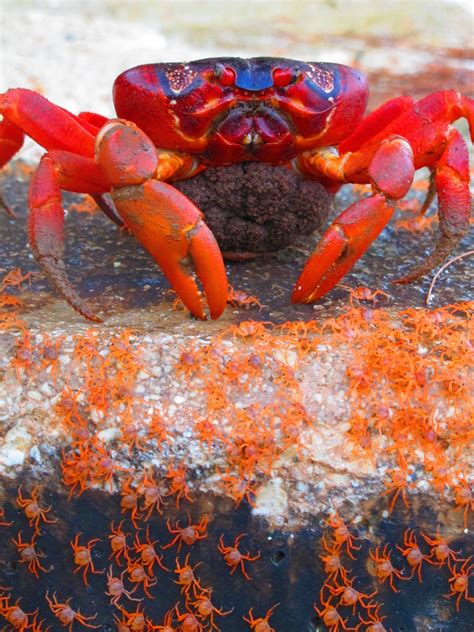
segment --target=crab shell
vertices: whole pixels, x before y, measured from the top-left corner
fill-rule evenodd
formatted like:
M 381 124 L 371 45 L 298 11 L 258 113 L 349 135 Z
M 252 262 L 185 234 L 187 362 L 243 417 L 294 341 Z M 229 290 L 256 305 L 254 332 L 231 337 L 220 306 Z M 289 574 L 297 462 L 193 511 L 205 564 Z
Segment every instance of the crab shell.
M 126 71 L 115 80 L 113 91 L 115 107 L 119 117 L 132 121 L 160 148 L 196 154 L 200 163 L 209 166 L 226 165 L 247 160 L 259 160 L 274 164 L 286 163 L 305 150 L 337 144 L 349 135 L 363 117 L 368 97 L 368 83 L 362 72 L 339 64 L 304 62 L 281 58 L 259 57 L 249 59 L 231 58 L 205 59 L 186 63 L 165 63 L 142 65 Z

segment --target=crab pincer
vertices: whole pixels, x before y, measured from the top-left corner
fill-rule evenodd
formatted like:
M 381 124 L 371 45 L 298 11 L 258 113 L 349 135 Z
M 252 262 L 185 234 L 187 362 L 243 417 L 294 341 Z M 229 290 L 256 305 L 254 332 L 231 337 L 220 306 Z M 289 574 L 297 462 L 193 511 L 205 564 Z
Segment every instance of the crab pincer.
M 153 257 L 189 311 L 198 318 L 205 319 L 204 308 L 198 287 L 194 278 L 193 269 L 204 289 L 211 318 L 217 319 L 225 308 L 227 297 L 227 280 L 222 256 L 214 236 L 205 223 L 201 211 L 187 198 L 173 186 L 155 179 L 160 160 L 153 144 L 145 134 L 132 123 L 118 119 L 109 122 L 99 132 L 96 143 L 96 159 L 101 169 L 112 185 L 111 195 L 117 210 L 129 230 Z

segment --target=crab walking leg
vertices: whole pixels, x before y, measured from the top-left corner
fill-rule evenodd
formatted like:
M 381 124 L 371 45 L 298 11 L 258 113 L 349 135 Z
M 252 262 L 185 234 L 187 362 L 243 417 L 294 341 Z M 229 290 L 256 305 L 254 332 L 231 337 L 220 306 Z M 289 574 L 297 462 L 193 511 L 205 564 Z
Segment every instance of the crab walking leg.
M 339 215 L 320 240 L 297 281 L 292 294 L 292 303 L 307 303 L 315 301 L 331 290 L 365 252 L 381 232 L 392 216 L 395 199 L 403 197 L 410 188 L 414 174 L 413 153 L 408 143 L 401 137 L 393 137 L 385 140 L 369 159 L 366 154 L 347 154 L 341 157 L 330 155 L 322 151 L 306 157 L 305 169 L 312 167 L 314 171 L 344 181 L 350 181 L 360 173 L 368 174 L 374 193 L 368 198 L 355 202 Z
M 467 146 L 461 135 L 455 128 L 451 128 L 445 149 L 441 157 L 434 167 L 436 190 L 438 194 L 438 207 L 441 235 L 434 250 L 428 258 L 411 272 L 399 279 L 394 283 L 408 283 L 428 273 L 442 263 L 468 231 L 471 212 L 471 199 L 469 187 L 469 159 Z
M 204 222 L 202 213 L 187 197 L 170 185 L 155 179 L 178 173 L 189 161 L 185 155 L 182 159 L 171 152 L 157 152 L 150 139 L 133 123 L 115 119 L 104 126 L 97 137 L 96 158 L 102 170 L 112 184 L 112 198 L 119 214 L 128 228 L 154 258 L 183 302 L 193 315 L 204 320 L 205 316 L 199 289 L 194 278 L 193 268 L 204 289 L 211 318 L 216 319 L 222 314 L 227 302 L 227 281 L 222 255 L 213 234 Z
M 95 135 L 97 130 L 96 126 L 83 119 L 52 103 L 42 96 L 30 90 L 17 88 L 9 90 L 0 95 L 0 112 L 6 120 L 20 128 L 22 132 L 30 137 L 47 150 L 64 150 L 90 157 L 94 157 L 94 149 Z M 0 163 L 1 167 L 6 163 Z
M 0 167 L 1 167 L 8 163 L 21 147 L 24 141 L 24 134 L 20 127 L 5 118 L 0 123 Z
M 103 322 L 90 309 L 73 288 L 68 278 L 63 260 L 64 246 L 64 213 L 61 196 L 61 188 L 90 193 L 100 193 L 107 190 L 107 185 L 94 161 L 85 157 L 58 151 L 43 156 L 38 167 L 32 177 L 29 193 L 29 206 L 28 231 L 30 244 L 36 259 L 59 292 L 74 309 L 89 320 Z

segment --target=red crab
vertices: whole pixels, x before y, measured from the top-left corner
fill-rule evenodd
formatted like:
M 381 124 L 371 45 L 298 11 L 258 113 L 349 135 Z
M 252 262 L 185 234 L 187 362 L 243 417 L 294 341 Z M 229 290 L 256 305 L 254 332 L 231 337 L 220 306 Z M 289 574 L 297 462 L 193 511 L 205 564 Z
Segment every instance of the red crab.
M 392 215 L 394 202 L 408 193 L 416 168 L 430 167 L 434 180 L 427 199 L 438 193 L 441 236 L 431 256 L 398 282 L 413 281 L 443 261 L 468 229 L 470 210 L 468 151 L 464 139 L 450 124 L 461 116 L 467 118 L 474 137 L 474 101 L 454 91 L 435 92 L 415 103 L 405 95 L 389 101 L 363 119 L 368 96 L 367 78 L 359 71 L 338 64 L 306 62 L 266 57 L 251 59 L 219 58 L 182 63 L 148 64 L 127 70 L 116 79 L 113 92 L 118 120 L 87 112 L 75 116 L 32 91 L 13 88 L 0 96 L 0 165 L 5 165 L 22 145 L 24 133 L 30 136 L 47 150 L 32 178 L 29 197 L 29 238 L 33 253 L 61 294 L 76 310 L 91 320 L 100 320 L 71 287 L 63 262 L 63 213 L 60 190 L 90 193 L 104 212 L 119 225 L 125 225 L 153 256 L 186 306 L 196 317 L 205 318 L 204 307 L 192 268 L 202 284 L 211 318 L 218 318 L 226 306 L 227 281 L 221 252 L 198 207 L 168 182 L 188 178 L 211 166 L 222 166 L 243 161 L 259 161 L 286 166 L 335 190 L 345 182 L 372 184 L 372 194 L 345 209 L 324 234 L 297 281 L 292 294 L 293 302 L 313 302 L 334 287 L 377 237 Z

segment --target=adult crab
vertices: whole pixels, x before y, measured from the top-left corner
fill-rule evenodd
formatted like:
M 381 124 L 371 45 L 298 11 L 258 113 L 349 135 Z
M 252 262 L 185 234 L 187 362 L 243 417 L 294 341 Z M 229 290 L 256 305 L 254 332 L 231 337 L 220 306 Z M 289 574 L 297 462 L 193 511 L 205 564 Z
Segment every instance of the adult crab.
M 221 166 L 243 161 L 260 161 L 289 167 L 334 189 L 344 183 L 371 183 L 373 193 L 344 210 L 324 234 L 297 281 L 291 298 L 295 302 L 313 302 L 331 289 L 377 237 L 392 215 L 395 201 L 408 193 L 416 169 L 426 166 L 432 170 L 432 182 L 425 208 L 437 192 L 441 235 L 432 255 L 419 267 L 397 282 L 412 281 L 442 262 L 468 229 L 470 210 L 468 150 L 460 133 L 449 124 L 465 116 L 474 135 L 474 101 L 453 91 L 436 92 L 415 103 L 408 97 L 394 98 L 363 119 L 368 96 L 367 80 L 361 72 L 342 65 L 263 57 L 250 59 L 230 58 L 205 59 L 189 63 L 149 64 L 127 70 L 114 81 L 114 100 L 118 119 L 109 120 L 94 113 L 71 114 L 30 90 L 13 89 L 0 96 L 0 166 L 8 162 L 21 145 L 26 133 L 47 150 L 32 178 L 29 197 L 29 240 L 36 258 L 65 299 L 79 312 L 91 320 L 100 320 L 79 297 L 68 280 L 63 261 L 63 214 L 60 189 L 91 194 L 105 213 L 119 225 L 125 224 L 155 259 L 181 299 L 195 316 L 205 318 L 205 311 L 191 265 L 203 286 L 211 318 L 218 318 L 225 307 L 227 295 L 226 275 L 220 250 L 199 209 L 167 181 L 189 178 L 210 166 Z

